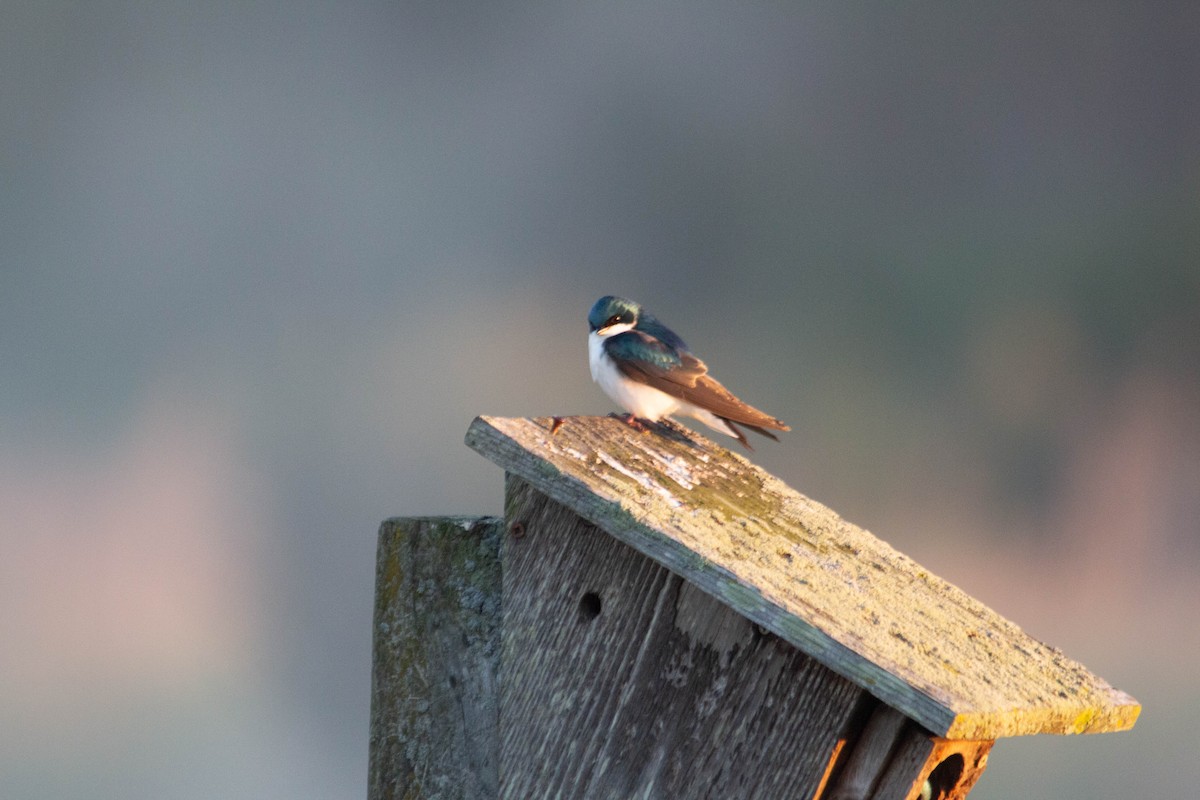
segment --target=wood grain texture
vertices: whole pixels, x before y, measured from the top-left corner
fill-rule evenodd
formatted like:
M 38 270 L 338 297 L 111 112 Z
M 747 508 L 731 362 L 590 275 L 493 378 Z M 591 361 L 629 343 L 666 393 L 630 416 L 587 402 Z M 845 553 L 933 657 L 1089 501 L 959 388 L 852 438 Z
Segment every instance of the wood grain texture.
M 831 754 L 863 694 L 861 689 L 752 623 L 673 573 L 542 495 L 521 479 L 509 479 L 505 513 L 516 535 L 505 538 L 501 728 L 501 796 L 522 800 L 535 797 L 638 798 L 812 798 Z
M 371 800 L 407 799 L 494 800 L 499 788 L 498 737 L 501 578 L 500 545 L 504 522 L 494 518 L 443 517 L 394 519 L 384 522 L 379 533 L 374 628 L 368 796 Z
M 872 797 L 881 800 L 886 796 L 873 791 L 890 760 L 904 729 L 911 721 L 897 710 L 884 704 L 878 704 L 857 737 L 829 791 L 821 796 L 821 800 L 867 800 Z
M 554 436 L 550 434 L 551 419 L 478 418 L 474 421 L 466 436 L 467 444 L 542 492 L 865 689 L 936 734 L 955 739 L 987 739 L 1024 734 L 1105 732 L 1131 728 L 1141 710 L 1136 702 L 1054 648 L 1027 636 L 1020 628 L 879 540 L 730 451 L 681 426 L 659 425 L 650 434 L 639 433 L 614 418 L 568 417 Z

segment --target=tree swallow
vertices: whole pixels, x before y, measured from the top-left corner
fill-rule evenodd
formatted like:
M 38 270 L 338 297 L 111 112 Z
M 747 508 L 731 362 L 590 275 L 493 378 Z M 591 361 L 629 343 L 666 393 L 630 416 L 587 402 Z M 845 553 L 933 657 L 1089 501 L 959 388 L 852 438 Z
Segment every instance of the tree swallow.
M 707 366 L 690 352 L 681 338 L 634 302 L 620 297 L 606 296 L 599 299 L 589 311 L 589 358 L 592 377 L 608 396 L 627 412 L 624 420 L 633 427 L 644 429 L 639 420 L 654 422 L 674 414 L 691 416 L 717 431 L 734 437 L 749 450 L 753 450 L 738 424 L 778 441 L 767 429 L 790 431 L 786 424 L 744 403 L 708 374 Z

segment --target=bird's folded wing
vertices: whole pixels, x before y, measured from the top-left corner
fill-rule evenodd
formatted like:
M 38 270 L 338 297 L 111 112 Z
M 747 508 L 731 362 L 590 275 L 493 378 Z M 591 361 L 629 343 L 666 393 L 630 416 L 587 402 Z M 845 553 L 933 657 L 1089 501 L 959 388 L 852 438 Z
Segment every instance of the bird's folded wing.
M 707 374 L 707 367 L 702 361 L 686 351 L 681 352 L 667 346 L 652 337 L 637 331 L 630 331 L 609 338 L 606 342 L 606 351 L 623 374 L 668 394 L 710 411 L 717 416 L 752 426 L 782 430 L 789 430 L 784 423 L 742 402 L 717 381 Z

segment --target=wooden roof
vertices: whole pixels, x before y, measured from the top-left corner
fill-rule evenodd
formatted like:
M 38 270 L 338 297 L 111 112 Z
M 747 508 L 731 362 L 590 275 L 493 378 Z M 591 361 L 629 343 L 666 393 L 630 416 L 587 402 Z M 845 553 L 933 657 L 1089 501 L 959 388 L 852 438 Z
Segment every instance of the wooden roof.
M 1141 709 L 1138 703 L 1056 649 L 1030 637 L 1015 625 L 883 542 L 734 453 L 681 426 L 642 435 L 615 418 L 569 416 L 552 436 L 550 419 L 478 417 L 467 432 L 466 444 L 535 488 L 686 579 L 941 736 L 954 739 L 987 739 L 1035 733 L 1095 733 L 1132 728 Z

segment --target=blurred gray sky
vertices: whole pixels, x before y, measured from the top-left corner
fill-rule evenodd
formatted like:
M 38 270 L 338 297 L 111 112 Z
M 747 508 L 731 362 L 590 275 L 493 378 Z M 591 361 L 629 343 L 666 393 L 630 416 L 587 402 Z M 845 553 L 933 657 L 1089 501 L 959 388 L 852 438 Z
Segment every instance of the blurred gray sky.
M 502 475 L 460 443 L 474 414 L 608 413 L 611 407 L 586 374 L 585 311 L 601 293 L 631 295 L 680 332 L 735 392 L 792 424 L 794 432 L 754 458 L 794 486 L 833 506 L 1138 697 L 1148 708 L 1133 734 L 1001 743 L 975 797 L 1181 796 L 1200 782 L 1190 724 L 1199 709 L 1200 634 L 1194 628 L 1200 548 L 1200 5 L 1013 2 L 990 7 L 680 3 L 8 3 L 0 40 L 0 608 L 0 794 L 14 798 L 361 797 L 365 791 L 371 600 L 375 528 L 391 514 L 499 512 Z

